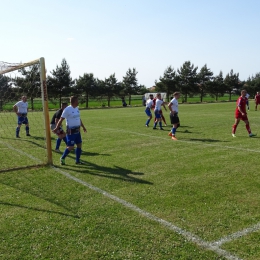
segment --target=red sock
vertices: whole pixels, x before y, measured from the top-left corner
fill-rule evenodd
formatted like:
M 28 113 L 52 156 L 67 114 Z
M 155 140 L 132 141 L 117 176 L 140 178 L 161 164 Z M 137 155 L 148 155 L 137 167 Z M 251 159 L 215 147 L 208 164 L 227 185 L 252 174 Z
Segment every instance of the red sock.
M 251 130 L 249 124 L 246 124 L 246 128 L 249 134 L 251 133 Z
M 235 134 L 237 126 L 235 123 L 232 128 L 232 134 Z

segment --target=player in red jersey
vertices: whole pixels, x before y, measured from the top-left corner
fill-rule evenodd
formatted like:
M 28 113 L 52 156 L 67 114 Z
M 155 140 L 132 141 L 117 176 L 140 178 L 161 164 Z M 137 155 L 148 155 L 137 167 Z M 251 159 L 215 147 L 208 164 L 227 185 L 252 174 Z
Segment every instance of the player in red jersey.
M 255 96 L 255 111 L 257 111 L 257 107 L 260 103 L 260 94 L 258 91 L 257 94 Z
M 237 106 L 235 112 L 235 123 L 232 128 L 232 136 L 235 137 L 236 137 L 235 135 L 236 129 L 240 121 L 241 120 L 243 120 L 245 122 L 247 131 L 248 131 L 249 137 L 252 137 L 256 135 L 252 133 L 250 128 L 248 119 L 246 111 L 247 100 L 246 95 L 247 94 L 246 90 L 242 90 L 241 92 L 241 96 L 238 99 L 236 105 L 237 103 Z

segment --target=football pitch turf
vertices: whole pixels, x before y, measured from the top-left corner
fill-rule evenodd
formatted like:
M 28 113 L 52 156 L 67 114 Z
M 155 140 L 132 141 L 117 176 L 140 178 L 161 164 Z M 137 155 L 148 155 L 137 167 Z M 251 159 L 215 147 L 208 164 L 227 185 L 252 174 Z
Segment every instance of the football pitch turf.
M 45 154 L 41 115 L 37 111 L 28 115 L 31 127 L 31 137 L 25 137 L 25 129 L 21 130 L 20 139 L 14 138 L 15 134 L 16 120 L 13 113 L 0 114 L 1 123 L 0 132 L 0 188 L 1 192 L 0 205 L 0 233 L 1 237 L 0 252 L 0 259 L 186 259 L 260 259 L 260 179 L 258 165 L 260 150 L 260 111 L 248 110 L 248 116 L 253 133 L 259 133 L 255 138 L 249 138 L 243 122 L 239 124 L 235 139 L 231 135 L 231 129 L 234 122 L 235 103 L 224 102 L 207 104 L 179 104 L 181 126 L 177 131 L 178 141 L 172 141 L 168 134 L 171 128 L 169 122 L 169 112 L 164 112 L 168 125 L 164 127 L 164 131 L 152 129 L 152 121 L 149 128 L 145 127 L 146 117 L 143 107 L 129 107 L 125 108 L 81 110 L 81 118 L 87 129 L 88 133 L 82 133 L 83 143 L 82 159 L 85 165 L 75 165 L 75 153 L 70 153 L 64 166 L 59 165 L 60 154 L 53 153 L 54 167 L 40 166 L 45 160 Z M 54 149 L 55 142 L 53 135 L 52 145 Z M 61 151 L 66 146 L 62 142 Z

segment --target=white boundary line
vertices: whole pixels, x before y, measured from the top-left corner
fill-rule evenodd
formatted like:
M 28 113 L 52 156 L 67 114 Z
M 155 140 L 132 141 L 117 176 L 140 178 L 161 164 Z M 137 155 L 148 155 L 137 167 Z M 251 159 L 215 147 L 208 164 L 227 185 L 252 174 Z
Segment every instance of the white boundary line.
M 241 237 L 246 235 L 260 230 L 260 222 L 255 225 L 251 227 L 245 229 L 234 233 L 225 237 L 224 237 L 217 241 L 211 243 L 212 246 L 220 246 L 225 243 L 233 241 L 233 240 L 241 238 Z
M 191 233 L 172 224 L 172 223 L 157 217 L 154 215 L 139 208 L 133 204 L 132 204 L 101 189 L 81 180 L 60 169 L 53 166 L 52 169 L 53 169 L 58 172 L 70 179 L 87 187 L 90 189 L 95 191 L 105 196 L 134 211 L 145 217 L 158 223 L 169 229 L 182 236 L 189 241 L 192 242 L 198 246 L 199 246 L 208 250 L 215 252 L 217 255 L 222 256 L 229 260 L 241 260 L 243 259 L 236 257 L 238 256 L 233 255 L 229 252 L 220 248 L 219 247 L 218 245 L 214 245 L 203 240 L 197 236 Z
M 230 235 L 212 243 L 207 242 L 203 240 L 197 236 L 191 233 L 172 224 L 172 223 L 157 217 L 148 212 L 145 211 L 132 204 L 101 189 L 81 180 L 58 168 L 52 166 L 51 168 L 56 171 L 60 173 L 64 176 L 97 192 L 105 196 L 138 213 L 147 218 L 156 222 L 173 231 L 178 234 L 182 235 L 186 239 L 191 242 L 201 247 L 214 252 L 218 255 L 224 257 L 229 260 L 243 260 L 227 251 L 220 248 L 221 245 L 227 242 L 229 242 L 240 237 L 256 231 L 260 229 L 260 223 L 248 228 Z M 1 143 L 6 145 L 9 148 L 38 162 L 43 162 L 35 157 L 29 154 L 15 148 L 8 144 L 4 142 L 0 141 Z
M 203 240 L 197 236 L 191 233 L 172 224 L 172 223 L 157 217 L 148 212 L 145 211 L 132 204 L 101 189 L 81 180 L 58 168 L 52 166 L 51 168 L 56 171 L 60 173 L 64 176 L 97 192 L 105 196 L 136 212 L 147 218 L 156 222 L 171 230 L 180 235 L 181 235 L 189 241 L 201 247 L 214 252 L 218 255 L 224 257 L 229 260 L 243 260 L 232 254 L 231 253 L 220 248 L 218 244 L 209 243 Z M 38 162 L 42 162 L 37 158 L 32 156 L 20 150 L 19 150 L 4 142 L 0 141 L 1 143 L 6 145 L 9 148 Z
M 4 142 L 0 140 L 0 143 L 4 144 L 6 146 L 10 149 L 16 151 L 16 152 L 26 156 L 32 159 L 33 160 L 39 162 L 37 163 L 42 163 L 44 162 L 39 159 L 29 154 L 24 152 L 21 150 L 19 150 L 15 148 L 7 143 Z

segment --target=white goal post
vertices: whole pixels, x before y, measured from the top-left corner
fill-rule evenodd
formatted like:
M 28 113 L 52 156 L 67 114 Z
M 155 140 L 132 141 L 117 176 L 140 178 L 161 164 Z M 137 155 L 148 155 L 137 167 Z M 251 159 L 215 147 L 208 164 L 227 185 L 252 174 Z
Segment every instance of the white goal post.
M 52 160 L 51 136 L 50 123 L 49 114 L 47 89 L 46 78 L 45 60 L 42 56 L 41 58 L 25 63 L 11 63 L 1 62 L 0 65 L 0 76 L 2 75 L 4 76 L 9 73 L 12 72 L 21 70 L 21 69 L 35 65 L 39 66 L 40 80 L 40 85 L 42 104 L 44 123 L 45 135 L 46 149 L 47 155 L 46 164 L 52 165 L 53 161 Z

